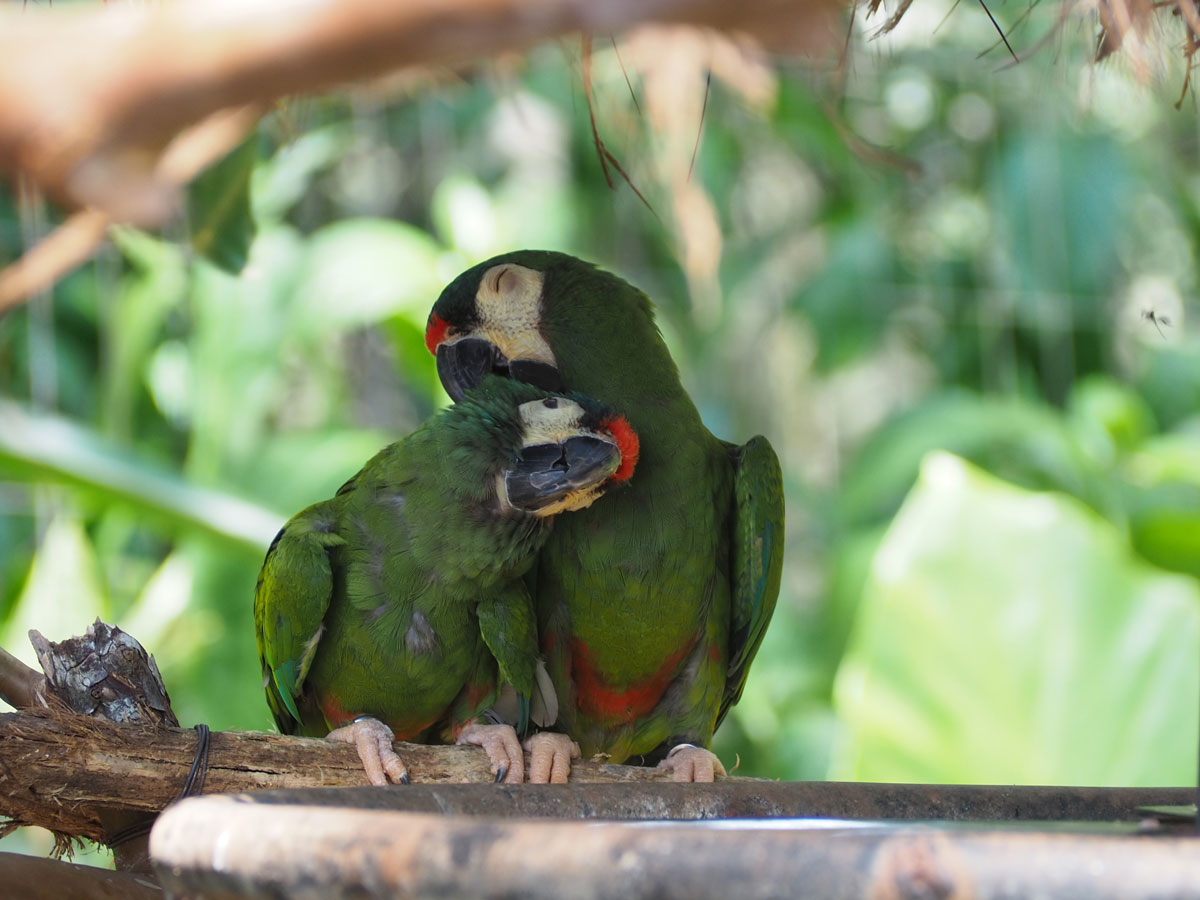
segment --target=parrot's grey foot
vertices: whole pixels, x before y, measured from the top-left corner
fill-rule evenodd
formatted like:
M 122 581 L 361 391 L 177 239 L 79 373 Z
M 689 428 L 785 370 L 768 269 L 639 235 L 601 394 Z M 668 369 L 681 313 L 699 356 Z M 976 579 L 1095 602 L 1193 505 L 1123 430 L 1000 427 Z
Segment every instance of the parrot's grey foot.
M 522 746 L 531 753 L 528 782 L 539 784 L 554 783 L 567 783 L 571 767 L 571 760 L 581 758 L 580 746 L 565 734 L 550 732 L 541 732 L 528 737 Z
M 491 763 L 496 782 L 521 783 L 524 779 L 524 757 L 514 729 L 509 725 L 500 724 L 492 725 L 471 724 L 463 728 L 456 740 L 456 744 L 471 744 L 483 747 Z
M 670 770 L 672 774 L 672 781 L 679 782 L 713 783 L 717 774 L 724 776 L 727 772 L 718 757 L 709 750 L 685 743 L 674 746 L 664 759 L 658 764 L 658 768 Z
M 326 736 L 327 740 L 350 743 L 355 746 L 369 781 L 375 786 L 386 786 L 389 782 L 409 785 L 410 779 L 407 770 L 399 756 L 394 751 L 392 745 L 394 735 L 391 729 L 379 720 L 369 717 L 360 717 L 351 724 L 333 730 Z

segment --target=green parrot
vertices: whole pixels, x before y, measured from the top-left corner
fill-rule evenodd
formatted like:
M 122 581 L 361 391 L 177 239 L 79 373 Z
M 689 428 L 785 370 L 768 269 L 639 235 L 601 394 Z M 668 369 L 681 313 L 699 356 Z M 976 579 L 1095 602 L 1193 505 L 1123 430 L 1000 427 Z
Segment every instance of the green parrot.
M 603 752 L 615 762 L 636 758 L 672 769 L 676 780 L 712 780 L 724 767 L 706 748 L 729 708 L 737 702 L 775 606 L 780 584 L 784 536 L 784 508 L 781 469 L 772 447 L 760 436 L 739 447 L 716 438 L 704 426 L 657 328 L 649 298 L 626 281 L 566 254 L 517 250 L 471 267 L 446 287 L 431 311 L 425 336 L 444 387 L 455 401 L 487 375 L 500 374 L 548 389 L 580 391 L 622 410 L 641 444 L 637 471 L 626 490 L 557 524 L 529 577 L 537 612 L 540 643 L 559 700 L 559 724 L 587 756 Z
M 383 449 L 330 499 L 306 508 L 287 522 L 268 549 L 254 597 L 255 624 L 268 704 L 281 731 L 353 742 L 372 783 L 409 782 L 408 771 L 392 748 L 393 736 L 409 741 L 474 743 L 486 749 L 498 780 L 522 781 L 524 761 L 513 724 L 523 731 L 531 714 L 553 721 L 556 700 L 538 660 L 535 614 L 523 580 L 558 513 L 586 508 L 611 486 L 627 480 L 637 460 L 621 452 L 634 439 L 627 423 L 610 409 L 579 395 L 567 397 L 508 379 L 488 378 L 453 406 L 436 414 L 408 437 Z M 494 721 L 504 693 L 515 695 L 512 711 Z

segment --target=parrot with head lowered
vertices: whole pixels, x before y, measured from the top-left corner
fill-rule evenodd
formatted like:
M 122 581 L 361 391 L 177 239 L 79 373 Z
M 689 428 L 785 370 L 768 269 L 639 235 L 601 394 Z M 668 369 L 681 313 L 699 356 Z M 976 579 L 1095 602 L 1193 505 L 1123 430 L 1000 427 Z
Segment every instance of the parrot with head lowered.
M 626 281 L 566 254 L 543 251 L 517 251 L 492 258 L 466 271 L 447 286 L 431 310 L 425 337 L 444 387 L 456 401 L 481 380 L 497 373 L 551 390 L 581 391 L 621 410 L 640 439 L 639 467 L 625 490 L 557 524 L 528 578 L 537 612 L 540 644 L 559 701 L 559 725 L 586 755 L 607 754 L 615 763 L 635 758 L 671 769 L 675 780 L 711 780 L 725 769 L 707 747 L 728 709 L 739 700 L 751 664 L 773 612 L 780 585 L 784 534 L 784 508 L 781 469 L 774 451 L 762 436 L 739 446 L 715 438 L 702 423 L 657 328 L 649 298 Z
M 560 513 L 586 508 L 612 486 L 627 480 L 636 465 L 637 439 L 625 420 L 608 408 L 579 395 L 564 396 L 508 379 L 486 378 L 455 405 L 438 413 L 406 438 L 383 449 L 331 498 L 303 510 L 286 523 L 268 550 L 255 593 L 254 615 L 268 704 L 281 731 L 353 742 L 372 783 L 409 782 L 406 768 L 392 747 L 393 736 L 409 741 L 474 743 L 484 747 L 498 780 L 523 781 L 525 763 L 513 724 L 523 731 L 529 717 L 553 721 L 556 700 L 539 660 L 534 610 L 523 577 Z M 497 716 L 504 693 L 511 713 Z

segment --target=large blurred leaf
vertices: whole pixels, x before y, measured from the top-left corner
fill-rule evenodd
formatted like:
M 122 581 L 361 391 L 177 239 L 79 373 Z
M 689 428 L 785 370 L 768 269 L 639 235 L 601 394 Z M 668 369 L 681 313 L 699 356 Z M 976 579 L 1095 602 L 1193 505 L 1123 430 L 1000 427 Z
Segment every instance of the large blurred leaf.
M 1129 512 L 1131 539 L 1135 548 L 1153 563 L 1162 567 L 1200 577 L 1200 433 L 1181 431 L 1149 440 L 1132 458 L 1125 470 L 1127 480 L 1125 502 Z
M 982 396 L 961 390 L 942 392 L 881 428 L 864 447 L 845 475 L 842 497 L 843 521 L 853 525 L 872 523 L 892 514 L 914 482 L 921 459 L 931 451 L 941 449 L 955 452 L 999 475 L 1030 488 L 1063 490 L 1100 509 L 1111 506 L 1109 491 L 1094 464 L 1052 408 L 1016 397 L 1000 398 Z
M 200 530 L 255 549 L 264 549 L 284 522 L 280 515 L 227 494 L 190 484 L 100 440 L 95 434 L 60 418 L 34 414 L 0 397 L 0 473 L 8 477 L 31 477 L 55 480 L 81 488 L 86 494 L 127 503 L 157 516 L 172 527 Z
M 260 155 L 260 140 L 256 131 L 235 149 L 192 181 L 189 187 L 188 216 L 193 247 L 220 268 L 235 275 L 246 265 L 255 230 L 250 201 L 250 178 Z
M 439 248 L 427 233 L 405 223 L 376 219 L 361 218 L 342 221 L 321 229 L 312 236 L 296 299 L 296 310 L 316 329 L 342 329 L 370 324 L 398 313 L 419 317 L 422 325 L 444 282 L 437 268 Z
M 69 512 L 61 512 L 52 519 L 39 545 L 27 580 L 10 618 L 0 633 L 0 645 L 31 666 L 38 668 L 36 656 L 26 634 L 36 628 L 52 641 L 60 641 L 70 636 L 82 634 L 97 616 L 107 616 L 108 605 L 94 549 L 79 519 Z
M 925 461 L 918 484 L 895 519 L 874 560 L 851 645 L 838 677 L 836 701 L 849 733 L 834 766 L 834 777 L 891 781 L 1145 785 L 1194 783 L 1200 660 L 1200 593 L 1194 580 L 1164 574 L 1136 560 L 1117 530 L 1071 498 L 1025 491 L 999 481 L 944 453 Z
M 129 227 L 112 228 L 112 237 L 132 270 L 122 279 L 106 331 L 109 364 L 104 371 L 104 393 L 101 411 L 108 432 L 126 438 L 131 432 L 135 393 L 162 333 L 168 314 L 184 297 L 187 284 L 184 257 L 178 247 Z

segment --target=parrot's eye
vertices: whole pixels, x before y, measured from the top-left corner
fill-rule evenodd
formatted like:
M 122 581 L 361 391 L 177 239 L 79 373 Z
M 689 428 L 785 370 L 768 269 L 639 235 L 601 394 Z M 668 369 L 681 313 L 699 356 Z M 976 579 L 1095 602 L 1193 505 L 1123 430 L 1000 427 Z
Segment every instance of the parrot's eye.
M 492 286 L 493 293 L 500 294 L 502 289 L 502 280 L 509 270 L 505 265 L 496 269 L 494 273 L 494 280 Z
M 557 398 L 546 398 L 542 401 L 545 408 L 552 409 L 558 409 L 558 402 Z

